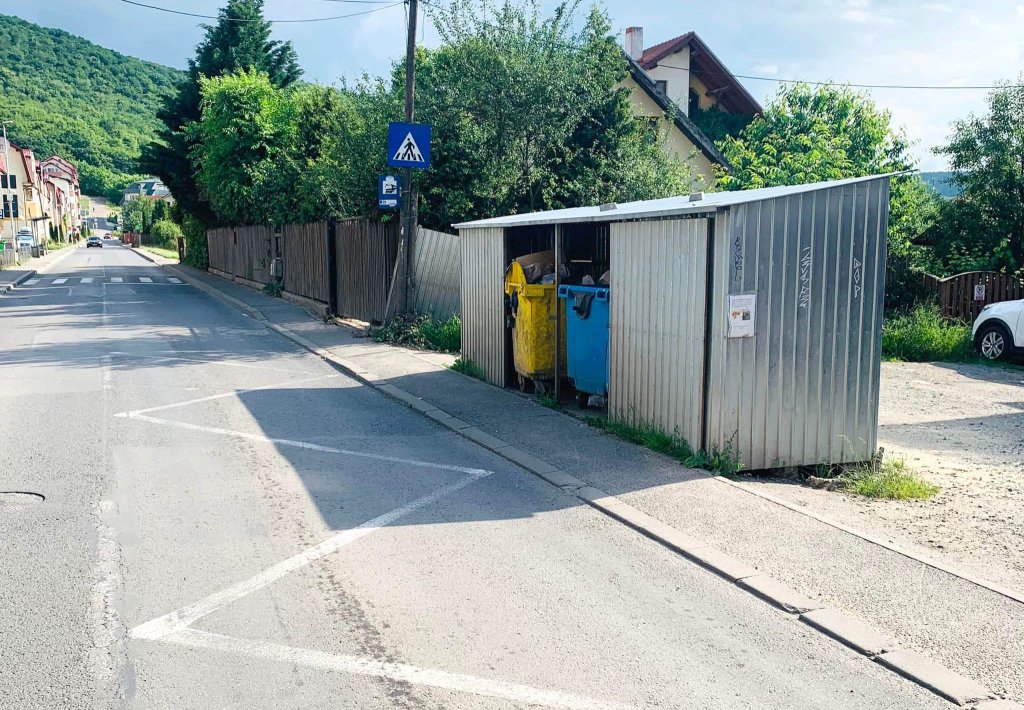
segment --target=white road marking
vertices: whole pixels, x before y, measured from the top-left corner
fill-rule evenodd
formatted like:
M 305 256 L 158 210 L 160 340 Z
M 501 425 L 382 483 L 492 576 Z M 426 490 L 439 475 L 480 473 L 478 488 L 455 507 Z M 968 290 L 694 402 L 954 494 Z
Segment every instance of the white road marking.
M 35 279 L 30 279 L 25 282 L 25 285 L 31 286 L 39 283 L 41 279 L 33 278 Z
M 82 284 L 89 284 L 93 283 L 93 277 L 84 277 L 80 280 Z
M 302 384 L 320 380 L 338 378 L 340 374 L 330 374 L 276 383 L 257 387 L 241 389 L 175 403 L 148 408 L 123 412 L 113 415 L 122 418 L 126 417 L 131 418 L 136 417 L 141 414 L 145 414 L 189 405 L 234 396 L 245 393 L 284 387 L 288 385 Z M 167 360 L 175 360 L 178 358 L 160 358 Z
M 123 282 L 123 278 L 121 277 L 111 277 L 110 281 L 113 283 L 121 283 Z
M 193 629 L 184 629 L 166 637 L 165 641 L 179 645 L 232 653 L 290 664 L 301 665 L 332 671 L 382 678 L 487 697 L 497 698 L 521 704 L 568 710 L 631 710 L 631 706 L 508 682 L 372 659 L 298 648 L 269 642 L 245 640 Z
M 201 618 L 221 608 L 255 592 L 296 570 L 332 553 L 402 518 L 493 473 L 477 469 L 462 469 L 472 472 L 457 481 L 404 505 L 365 522 L 354 528 L 345 530 L 298 554 L 274 565 L 250 578 L 177 610 L 133 628 L 130 633 L 134 639 L 159 640 L 173 633 L 183 630 Z
M 107 499 L 94 506 L 93 510 L 97 528 L 96 561 L 93 584 L 90 595 L 92 646 L 89 650 L 89 667 L 94 677 L 104 689 L 115 684 L 114 671 L 116 648 L 118 637 L 119 618 L 114 604 L 122 584 L 119 562 L 120 554 L 114 530 L 106 524 L 113 514 L 115 504 Z
M 152 279 L 148 277 L 140 277 L 139 279 L 141 283 L 153 283 Z
M 174 277 L 169 277 L 168 280 L 172 283 L 176 284 L 180 284 L 183 282 L 179 279 Z
M 191 431 L 217 434 L 281 446 L 287 446 L 326 453 L 343 455 L 417 466 L 427 468 L 475 474 L 490 474 L 487 470 L 382 455 L 359 451 L 341 449 L 300 441 L 267 437 L 251 433 L 201 425 L 153 417 L 143 414 L 133 415 L 127 411 L 113 415 L 116 417 L 175 427 Z
M 68 280 L 67 278 L 57 278 L 52 281 L 52 284 L 55 285 L 65 284 Z

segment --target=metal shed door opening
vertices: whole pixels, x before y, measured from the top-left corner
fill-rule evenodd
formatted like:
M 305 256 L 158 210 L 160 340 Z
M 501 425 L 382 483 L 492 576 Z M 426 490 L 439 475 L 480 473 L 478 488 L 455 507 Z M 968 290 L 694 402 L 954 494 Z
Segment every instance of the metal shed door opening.
M 700 447 L 702 427 L 706 287 L 708 248 L 708 219 L 690 219 L 641 221 L 611 224 L 610 241 L 611 266 L 609 415 L 614 418 L 651 424 L 664 431 L 678 434 L 694 447 Z

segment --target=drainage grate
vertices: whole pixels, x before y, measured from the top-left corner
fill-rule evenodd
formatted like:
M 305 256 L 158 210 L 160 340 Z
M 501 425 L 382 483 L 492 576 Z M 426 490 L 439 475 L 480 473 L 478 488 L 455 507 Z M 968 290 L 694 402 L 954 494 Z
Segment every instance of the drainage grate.
M 38 493 L 23 491 L 0 491 L 0 513 L 11 511 L 11 512 L 25 509 L 41 503 L 45 501 L 45 496 Z

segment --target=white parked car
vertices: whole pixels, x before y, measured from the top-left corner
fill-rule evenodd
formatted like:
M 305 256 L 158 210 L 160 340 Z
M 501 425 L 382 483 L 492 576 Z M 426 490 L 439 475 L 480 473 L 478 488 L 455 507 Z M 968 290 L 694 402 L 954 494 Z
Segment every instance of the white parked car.
M 973 326 L 973 339 L 976 348 L 983 357 L 992 360 L 1005 359 L 1014 354 L 1024 353 L 1024 300 L 1015 300 L 986 305 L 980 313 Z

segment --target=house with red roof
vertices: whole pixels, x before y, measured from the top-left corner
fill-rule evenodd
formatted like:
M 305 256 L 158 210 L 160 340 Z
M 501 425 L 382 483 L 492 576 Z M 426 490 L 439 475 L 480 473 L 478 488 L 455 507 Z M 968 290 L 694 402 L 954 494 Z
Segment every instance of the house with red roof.
M 729 114 L 751 117 L 761 113 L 762 107 L 698 35 L 692 31 L 649 47 L 644 46 L 643 27 L 629 27 L 625 34 L 624 53 L 628 63 L 628 75 L 624 84 L 630 91 L 630 99 L 636 114 L 653 118 L 667 117 L 670 126 L 665 137 L 666 147 L 676 156 L 691 163 L 694 172 L 696 186 L 711 186 L 714 180 L 714 165 L 728 170 L 728 162 L 709 137 L 700 128 L 701 117 L 707 112 L 719 111 Z

